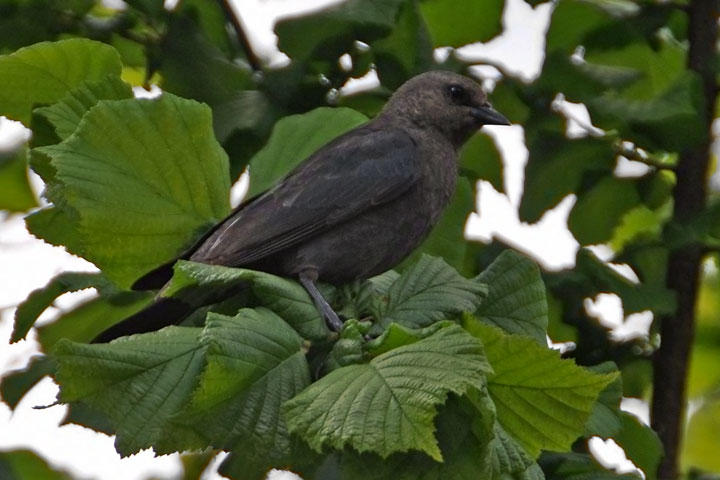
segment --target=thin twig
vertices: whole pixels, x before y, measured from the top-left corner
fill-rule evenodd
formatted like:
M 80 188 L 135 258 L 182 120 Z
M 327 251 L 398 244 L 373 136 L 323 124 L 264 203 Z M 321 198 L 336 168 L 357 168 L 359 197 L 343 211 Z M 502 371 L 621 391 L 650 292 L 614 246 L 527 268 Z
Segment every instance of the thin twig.
M 229 0 L 218 0 L 228 20 L 231 24 L 236 33 L 239 42 L 246 56 L 248 62 L 253 71 L 262 71 L 262 63 L 253 50 L 242 24 L 241 20 L 233 8 Z

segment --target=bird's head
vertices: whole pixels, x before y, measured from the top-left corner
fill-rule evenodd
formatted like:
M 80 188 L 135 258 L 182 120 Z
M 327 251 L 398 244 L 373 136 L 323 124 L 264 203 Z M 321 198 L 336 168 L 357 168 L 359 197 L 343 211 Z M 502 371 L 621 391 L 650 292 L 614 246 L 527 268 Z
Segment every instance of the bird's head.
M 398 116 L 422 128 L 436 130 L 452 142 L 457 149 L 474 133 L 484 125 L 510 125 L 509 121 L 492 107 L 488 101 L 486 94 L 478 83 L 461 75 L 445 71 L 431 71 L 416 76 L 406 82 L 396 91 L 388 102 L 383 113 Z

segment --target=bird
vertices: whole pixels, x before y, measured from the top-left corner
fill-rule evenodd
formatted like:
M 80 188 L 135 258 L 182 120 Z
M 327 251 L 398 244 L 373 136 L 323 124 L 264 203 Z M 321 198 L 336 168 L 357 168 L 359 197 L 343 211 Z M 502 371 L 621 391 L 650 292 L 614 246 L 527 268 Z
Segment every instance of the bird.
M 299 280 L 332 330 L 339 331 L 344 325 L 317 288 L 318 281 L 337 285 L 374 276 L 393 268 L 412 253 L 427 236 L 449 203 L 454 191 L 458 174 L 458 152 L 465 142 L 484 125 L 510 125 L 509 121 L 492 107 L 479 83 L 458 73 L 436 70 L 414 76 L 396 90 L 376 117 L 329 142 L 312 154 L 273 187 L 241 204 L 211 229 L 180 257 L 194 262 L 252 269 Z M 104 331 L 93 342 L 104 343 L 121 336 L 151 331 L 179 322 L 200 305 L 185 304 L 181 299 L 159 296 L 148 307 Z M 171 277 L 174 260 L 148 273 L 135 282 L 133 290 L 160 289 Z

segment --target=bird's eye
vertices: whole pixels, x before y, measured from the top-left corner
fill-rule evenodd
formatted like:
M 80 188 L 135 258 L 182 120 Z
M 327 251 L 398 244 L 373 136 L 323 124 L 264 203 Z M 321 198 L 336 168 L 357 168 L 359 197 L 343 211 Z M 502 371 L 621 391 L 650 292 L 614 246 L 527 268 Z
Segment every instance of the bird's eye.
M 464 104 L 467 96 L 464 88 L 458 85 L 453 85 L 448 88 L 450 96 L 454 103 L 459 104 Z

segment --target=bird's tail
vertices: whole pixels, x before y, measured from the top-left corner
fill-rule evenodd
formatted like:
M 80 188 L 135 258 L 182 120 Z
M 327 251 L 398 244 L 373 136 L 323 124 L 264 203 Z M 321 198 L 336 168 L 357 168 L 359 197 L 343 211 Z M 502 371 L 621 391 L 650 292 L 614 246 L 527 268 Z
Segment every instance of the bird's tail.
M 176 298 L 164 297 L 158 297 L 149 306 L 105 330 L 93 339 L 91 343 L 105 343 L 119 337 L 133 334 L 151 332 L 170 325 L 178 324 L 195 310 L 197 307 Z

